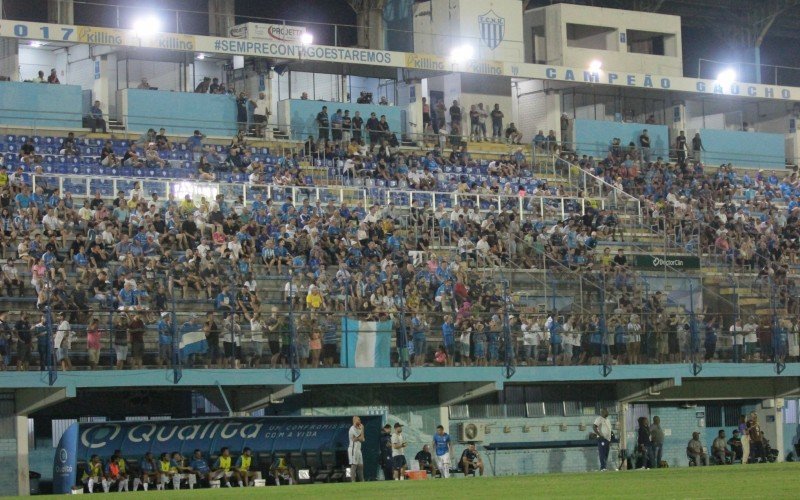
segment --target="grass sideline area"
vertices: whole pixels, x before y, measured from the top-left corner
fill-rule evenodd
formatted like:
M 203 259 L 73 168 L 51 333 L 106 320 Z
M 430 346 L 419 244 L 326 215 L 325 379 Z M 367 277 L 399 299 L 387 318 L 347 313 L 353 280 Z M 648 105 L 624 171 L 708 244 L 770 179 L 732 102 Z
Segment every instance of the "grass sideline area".
M 466 495 L 471 498 L 529 498 L 533 497 L 582 498 L 721 498 L 734 496 L 738 498 L 797 498 L 800 487 L 800 463 L 742 465 L 614 472 L 598 472 L 474 478 L 455 478 L 448 480 L 408 481 L 386 481 L 352 484 L 323 484 L 241 489 L 235 488 L 148 492 L 124 493 L 125 498 L 204 499 L 290 498 L 294 499 L 383 498 L 452 498 Z

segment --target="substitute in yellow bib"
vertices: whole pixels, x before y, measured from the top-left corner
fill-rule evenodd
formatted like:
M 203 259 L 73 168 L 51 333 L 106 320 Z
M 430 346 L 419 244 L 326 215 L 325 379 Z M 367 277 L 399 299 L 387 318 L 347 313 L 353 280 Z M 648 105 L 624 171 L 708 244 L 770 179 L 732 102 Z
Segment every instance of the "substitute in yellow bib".
M 211 479 L 215 480 L 219 479 L 227 487 L 231 487 L 230 480 L 232 478 L 238 482 L 239 480 L 239 474 L 233 467 L 233 461 L 228 447 L 223 447 L 221 450 L 220 455 L 214 463 L 212 467 Z
M 239 476 L 239 480 L 238 482 L 239 486 L 248 486 L 252 485 L 252 479 L 258 478 L 258 473 L 250 470 L 252 462 L 252 452 L 250 448 L 246 447 L 236 461 L 235 465 L 235 469 Z

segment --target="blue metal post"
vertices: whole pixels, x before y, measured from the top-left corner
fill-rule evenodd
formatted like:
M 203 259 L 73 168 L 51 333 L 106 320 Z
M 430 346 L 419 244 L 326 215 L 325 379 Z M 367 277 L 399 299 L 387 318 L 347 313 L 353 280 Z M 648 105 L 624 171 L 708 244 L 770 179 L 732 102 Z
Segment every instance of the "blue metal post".
M 503 317 L 504 341 L 505 349 L 505 376 L 508 380 L 514 375 L 516 370 L 515 366 L 514 349 L 512 344 L 513 340 L 510 328 L 510 318 L 509 311 L 511 304 L 510 298 L 508 293 L 509 285 L 508 280 L 503 280 L 503 300 L 504 304 L 503 309 L 504 312 Z
M 173 383 L 178 384 L 182 377 L 182 371 L 180 351 L 180 345 L 178 337 L 179 333 L 177 326 L 176 307 L 174 288 L 171 294 L 171 318 L 172 322 L 171 326 L 172 332 L 172 350 L 173 372 Z
M 702 364 L 699 359 L 699 339 L 695 314 L 694 307 L 693 287 L 691 282 L 689 283 L 690 303 L 690 345 L 692 360 L 692 371 L 695 376 L 699 374 L 702 370 Z
M 398 276 L 398 285 L 401 302 L 401 306 L 399 312 L 399 317 L 400 329 L 399 333 L 400 337 L 398 342 L 400 346 L 398 353 L 401 367 L 402 378 L 405 382 L 411 375 L 411 371 L 408 350 L 408 338 L 405 320 L 406 312 L 406 305 L 405 301 L 402 277 Z M 424 355 L 424 353 L 415 353 L 415 355 Z
M 294 315 L 294 305 L 295 295 L 300 291 L 294 292 L 293 290 L 292 275 L 290 271 L 289 293 L 287 295 L 289 302 L 289 329 L 290 343 L 288 351 L 289 351 L 289 357 L 290 375 L 292 382 L 296 382 L 300 377 L 300 370 L 298 364 L 298 353 L 296 341 L 296 327 Z

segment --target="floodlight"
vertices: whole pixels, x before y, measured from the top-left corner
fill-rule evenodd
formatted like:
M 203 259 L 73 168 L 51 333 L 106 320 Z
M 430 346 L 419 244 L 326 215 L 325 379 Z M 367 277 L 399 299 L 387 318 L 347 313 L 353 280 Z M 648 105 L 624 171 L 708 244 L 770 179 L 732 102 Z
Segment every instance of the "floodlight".
M 598 60 L 592 60 L 589 65 L 589 70 L 593 72 L 597 72 L 601 70 L 602 66 L 602 61 Z
M 305 45 L 309 45 L 313 44 L 313 40 L 314 38 L 312 34 L 307 32 L 305 32 L 301 34 L 300 39 L 301 44 Z
M 728 68 L 719 73 L 716 80 L 720 85 L 727 86 L 732 84 L 736 81 L 737 77 L 736 73 L 732 68 Z
M 138 38 L 146 38 L 153 35 L 161 30 L 161 21 L 156 15 L 150 14 L 136 19 L 133 24 L 133 30 Z
M 204 60 L 206 56 L 202 53 L 199 53 L 196 57 L 197 60 Z
M 32 48 L 39 48 L 45 45 L 43 43 L 39 41 L 33 41 L 29 43 Z
M 474 55 L 474 48 L 470 45 L 467 44 L 455 47 L 451 50 L 451 61 L 457 63 L 473 59 Z

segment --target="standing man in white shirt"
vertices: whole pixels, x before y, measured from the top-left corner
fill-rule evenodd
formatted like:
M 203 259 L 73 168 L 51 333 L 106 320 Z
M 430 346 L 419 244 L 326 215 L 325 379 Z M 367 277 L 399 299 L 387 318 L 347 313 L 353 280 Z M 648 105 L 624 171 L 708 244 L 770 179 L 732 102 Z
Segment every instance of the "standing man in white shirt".
M 60 364 L 63 371 L 72 370 L 71 360 L 70 362 L 69 352 L 73 338 L 73 334 L 70 323 L 66 319 L 64 312 L 60 312 L 57 317 L 59 324 L 54 339 L 54 343 L 56 362 Z
M 254 106 L 253 116 L 256 129 L 255 132 L 257 137 L 261 138 L 265 138 L 265 132 L 268 128 L 268 119 L 271 114 L 268 107 L 269 103 L 264 92 L 259 92 L 258 99 L 254 101 L 251 100 Z
M 733 343 L 733 363 L 742 363 L 744 347 L 744 328 L 742 325 L 741 319 L 737 318 L 729 330 Z
M 601 411 L 601 415 L 595 419 L 593 426 L 593 430 L 597 437 L 600 466 L 600 471 L 606 471 L 611 439 L 611 425 L 608 419 L 608 411 L 604 407 Z
M 392 452 L 392 463 L 394 480 L 404 480 L 405 476 L 406 468 L 405 450 L 407 444 L 403 435 L 402 434 L 402 425 L 399 423 L 395 423 L 394 428 L 394 433 L 391 438 Z
M 349 431 L 349 440 L 348 453 L 350 468 L 351 479 L 354 483 L 355 481 L 364 482 L 364 463 L 361 448 L 365 438 L 363 424 L 358 416 L 352 418 L 353 424 Z
M 755 361 L 755 357 L 758 339 L 757 335 L 758 323 L 755 316 L 751 316 L 748 323 L 743 325 L 744 337 L 744 354 L 746 363 Z

